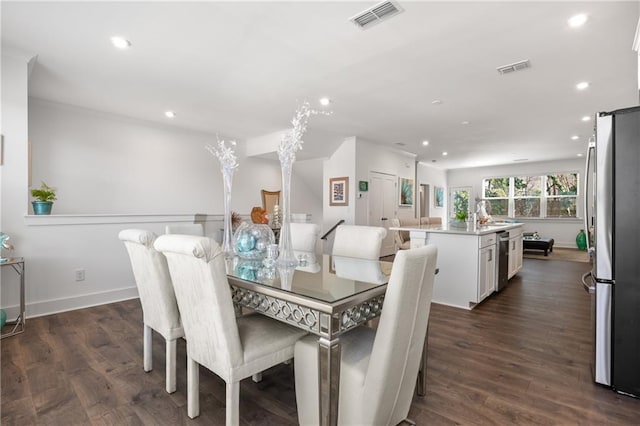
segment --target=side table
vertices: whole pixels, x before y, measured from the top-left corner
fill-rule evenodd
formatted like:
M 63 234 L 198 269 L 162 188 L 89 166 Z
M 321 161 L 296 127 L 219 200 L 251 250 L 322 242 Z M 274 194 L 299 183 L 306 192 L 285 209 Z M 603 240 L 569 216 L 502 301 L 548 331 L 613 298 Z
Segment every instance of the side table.
M 13 321 L 7 322 L 5 326 L 13 325 L 13 328 L 9 332 L 1 334 L 0 338 L 4 339 L 6 337 L 12 336 L 24 332 L 25 326 L 25 267 L 24 258 L 20 257 L 15 257 L 11 258 L 7 258 L 4 262 L 0 262 L 0 267 L 10 266 L 18 275 L 20 278 L 20 311 L 18 317 Z

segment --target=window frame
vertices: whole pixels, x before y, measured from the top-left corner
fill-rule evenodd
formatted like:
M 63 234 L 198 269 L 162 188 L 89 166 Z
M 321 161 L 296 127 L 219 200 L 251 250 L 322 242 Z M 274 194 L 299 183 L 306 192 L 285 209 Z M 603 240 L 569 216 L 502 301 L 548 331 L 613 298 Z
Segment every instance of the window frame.
M 518 219 L 579 219 L 579 199 L 581 196 L 581 175 L 579 171 L 554 171 L 556 172 L 538 173 L 525 173 L 514 175 L 491 176 L 483 178 L 481 186 L 482 199 L 489 201 L 508 199 L 507 216 L 498 216 L 499 217 Z M 576 175 L 576 195 L 549 195 L 547 192 L 547 176 L 552 175 Z M 541 180 L 541 193 L 539 197 L 530 195 L 520 196 L 515 196 L 515 178 L 521 178 L 523 177 L 539 177 Z M 547 211 L 549 199 L 559 199 L 561 198 L 571 198 L 575 199 L 575 216 L 549 216 Z M 540 212 L 539 216 L 515 216 L 515 200 L 520 199 L 533 199 L 540 198 Z M 504 179 L 509 178 L 509 184 L 508 197 L 487 197 L 485 194 L 486 187 L 485 182 L 490 179 Z

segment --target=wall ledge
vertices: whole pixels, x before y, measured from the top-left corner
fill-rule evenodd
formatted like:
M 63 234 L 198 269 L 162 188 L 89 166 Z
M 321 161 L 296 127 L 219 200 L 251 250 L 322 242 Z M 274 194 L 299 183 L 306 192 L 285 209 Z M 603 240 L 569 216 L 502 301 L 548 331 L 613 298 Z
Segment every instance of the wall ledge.
M 24 215 L 24 221 L 26 226 L 50 226 L 73 225 L 117 224 L 146 223 L 189 222 L 199 222 L 215 220 L 222 220 L 223 214 L 120 214 L 70 214 L 68 215 Z

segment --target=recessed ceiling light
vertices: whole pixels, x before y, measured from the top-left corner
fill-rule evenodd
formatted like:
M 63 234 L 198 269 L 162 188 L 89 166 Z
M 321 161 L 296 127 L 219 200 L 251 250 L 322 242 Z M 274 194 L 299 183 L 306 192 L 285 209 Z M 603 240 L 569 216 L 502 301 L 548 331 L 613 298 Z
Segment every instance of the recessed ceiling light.
M 587 14 L 581 13 L 576 15 L 575 15 L 568 19 L 568 23 L 570 27 L 575 28 L 579 27 L 583 25 L 587 22 L 588 18 Z
M 578 157 L 582 157 L 584 155 L 582 153 L 578 153 L 577 155 Z
M 440 105 L 444 102 L 442 100 L 436 99 L 431 102 L 434 105 Z
M 579 90 L 583 90 L 589 87 L 590 85 L 590 83 L 585 81 L 583 82 L 579 82 L 581 83 L 576 84 L 576 88 Z
M 462 125 L 466 125 L 470 124 L 470 122 L 466 120 L 461 122 Z
M 429 145 L 429 141 L 428 140 L 424 140 L 423 142 L 422 140 L 422 144 L 423 146 L 427 146 Z
M 128 40 L 122 37 L 115 36 L 110 38 L 113 45 L 117 48 L 122 49 L 126 49 L 130 47 L 131 47 L 131 42 Z
M 571 136 L 571 139 L 574 140 L 578 140 L 579 138 L 579 136 L 578 135 L 575 135 Z
M 329 98 L 325 97 L 319 99 L 319 103 L 323 106 L 328 106 L 331 102 L 331 100 Z
M 447 156 L 448 154 L 448 152 L 442 152 L 442 156 Z
M 176 115 L 177 114 L 173 111 L 166 111 L 165 114 L 166 117 L 169 118 L 174 118 Z
M 584 122 L 587 122 L 591 120 L 591 117 L 589 116 L 583 116 L 581 120 Z

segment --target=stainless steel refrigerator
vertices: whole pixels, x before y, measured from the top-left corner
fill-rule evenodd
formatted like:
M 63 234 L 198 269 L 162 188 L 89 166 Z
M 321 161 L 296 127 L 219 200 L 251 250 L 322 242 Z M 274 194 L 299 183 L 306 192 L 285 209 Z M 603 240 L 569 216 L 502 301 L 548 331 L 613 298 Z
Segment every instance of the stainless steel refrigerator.
M 594 354 L 594 380 L 619 392 L 640 397 L 640 106 L 608 112 L 601 112 L 596 115 L 596 139 L 591 142 L 588 150 L 585 185 L 585 227 L 588 232 L 589 249 L 592 253 L 593 269 L 583 277 L 583 282 L 592 295 L 592 321 L 595 335 Z

